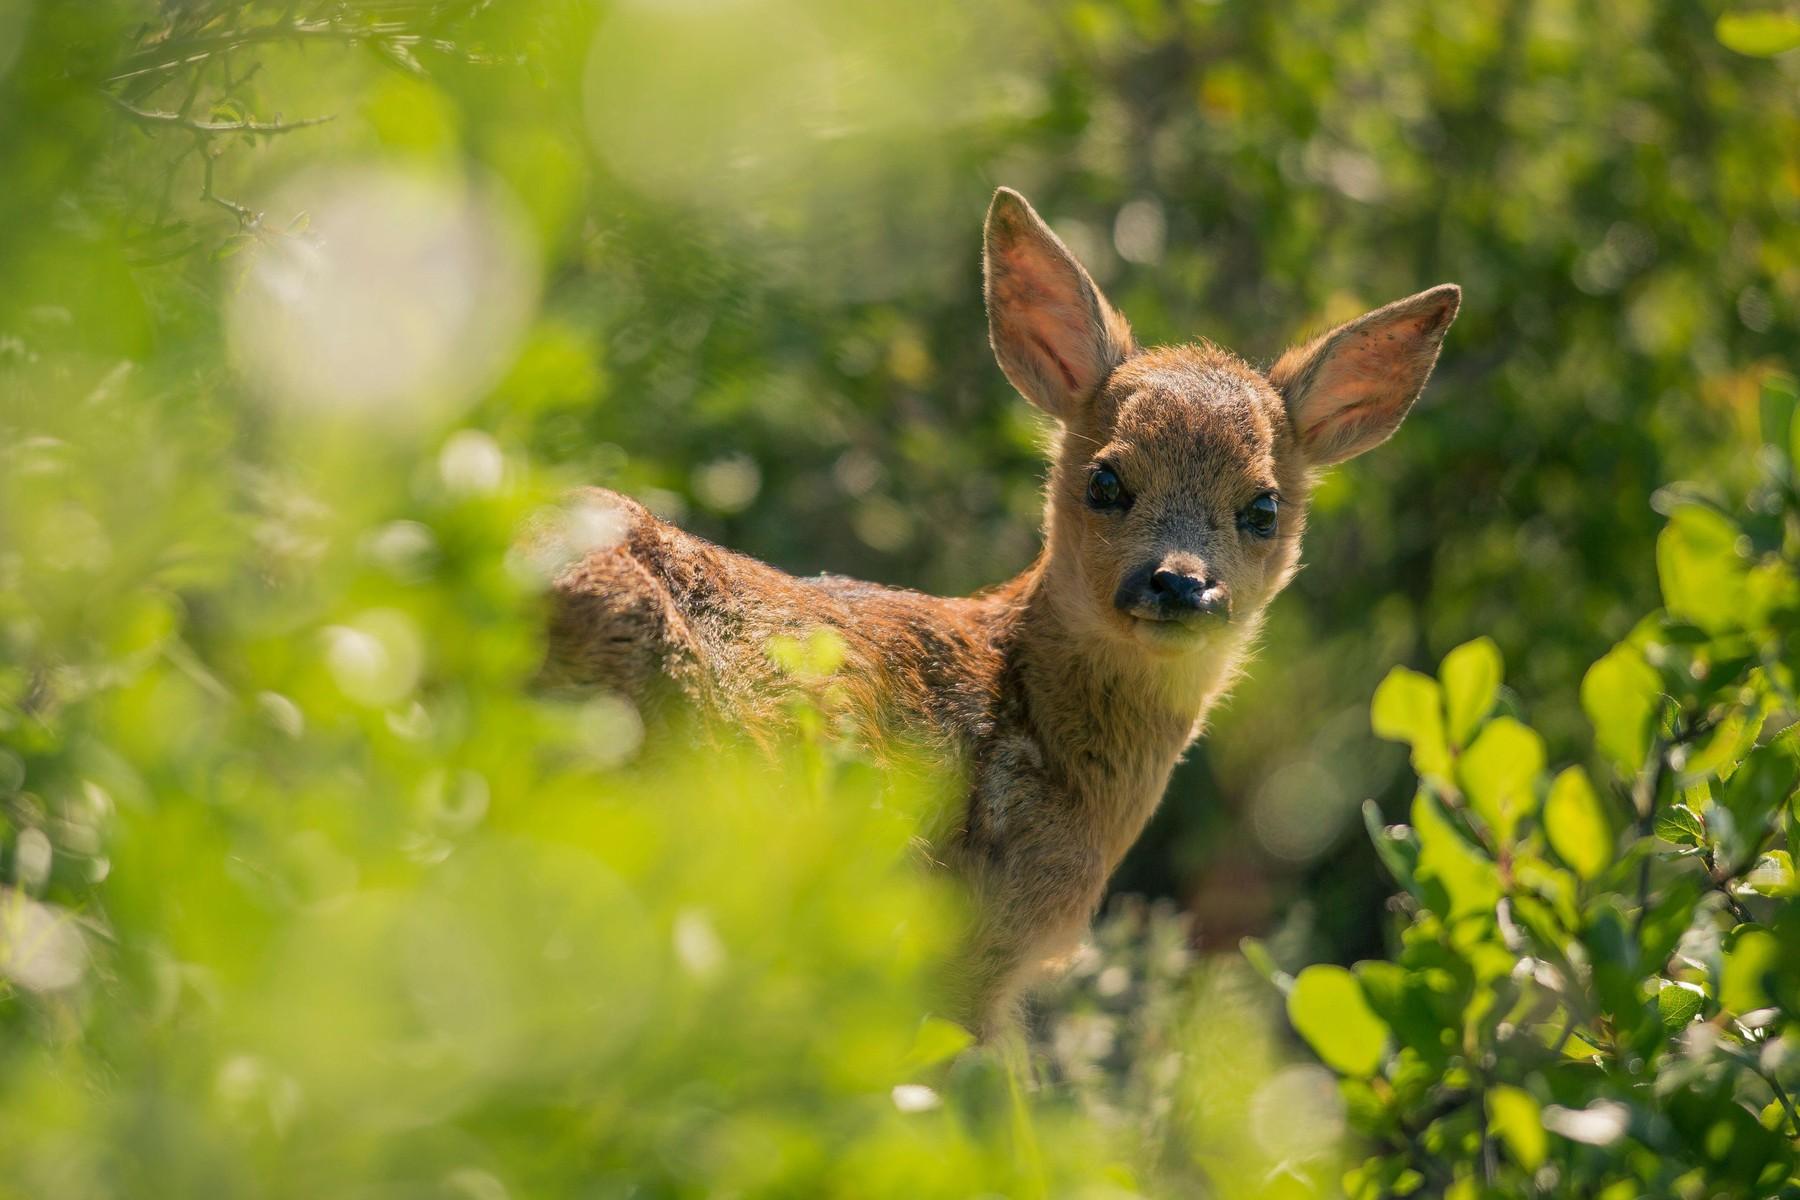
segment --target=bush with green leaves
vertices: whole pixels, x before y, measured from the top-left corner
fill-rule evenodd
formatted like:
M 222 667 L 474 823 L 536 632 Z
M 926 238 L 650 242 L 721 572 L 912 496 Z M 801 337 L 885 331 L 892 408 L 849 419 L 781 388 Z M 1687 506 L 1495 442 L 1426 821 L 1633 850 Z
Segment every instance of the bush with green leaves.
M 1436 678 L 1397 667 L 1375 693 L 1371 720 L 1378 735 L 1407 743 L 1419 784 L 1406 824 L 1386 824 L 1372 802 L 1364 810 L 1381 861 L 1401 885 L 1390 958 L 1343 967 L 1317 964 L 1287 976 L 1254 941 L 1245 948 L 1283 990 L 1292 1026 L 1339 1076 L 1350 1120 L 1375 1153 L 1345 1177 L 1350 1196 L 1748 1197 L 1800 1195 L 1800 898 L 1791 855 L 1800 843 L 1800 701 L 1800 494 L 1796 490 L 1800 437 L 1794 382 L 1777 373 L 1761 385 L 1760 485 L 1735 510 L 1700 487 L 1671 486 L 1655 498 L 1667 518 L 1655 555 L 1664 604 L 1586 672 L 1579 698 L 1595 732 L 1593 761 L 1550 770 L 1543 743 L 1503 687 L 1501 653 L 1484 638 L 1446 654 Z
M 149 443 L 199 472 L 218 436 L 249 419 L 229 394 L 127 379 L 77 391 L 50 375 L 10 378 L 0 400 L 0 448 L 0 646 L 0 1196 L 613 1196 L 1316 1195 L 1338 1171 L 1334 1109 L 1305 1065 L 1290 1067 L 1267 1009 L 1228 968 L 1195 969 L 1184 924 L 1131 913 L 1110 925 L 1048 1020 L 1057 1068 L 1041 1087 L 932 1010 L 962 919 L 958 894 L 913 848 L 947 793 L 931 770 L 872 765 L 820 736 L 779 754 L 649 732 L 618 696 L 541 696 L 528 685 L 541 652 L 538 547 L 518 532 L 560 509 L 523 448 L 459 427 L 392 442 L 301 415 L 286 419 L 267 469 L 196 484 L 178 471 L 119 490 Z M 1296 1133 L 1269 1115 L 1296 1090 L 1326 1118 Z M 807 646 L 771 648 L 794 671 L 830 670 Z

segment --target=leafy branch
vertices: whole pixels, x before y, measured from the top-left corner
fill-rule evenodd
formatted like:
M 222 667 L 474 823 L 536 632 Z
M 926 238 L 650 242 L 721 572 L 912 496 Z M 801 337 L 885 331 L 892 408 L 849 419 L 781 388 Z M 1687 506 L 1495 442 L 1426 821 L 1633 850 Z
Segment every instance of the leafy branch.
M 1800 1033 L 1800 891 L 1791 860 L 1800 823 L 1800 724 L 1792 683 L 1800 674 L 1800 501 L 1791 487 L 1764 487 L 1740 522 L 1724 505 L 1669 487 L 1656 501 L 1668 519 L 1656 552 L 1664 605 L 1586 673 L 1580 691 L 1606 786 L 1597 788 L 1583 765 L 1549 772 L 1541 737 L 1511 715 L 1496 715 L 1503 672 L 1498 648 L 1485 638 L 1450 651 L 1436 677 L 1397 667 L 1377 690 L 1371 718 L 1376 734 L 1409 744 L 1420 783 L 1409 825 L 1382 825 L 1378 811 L 1364 811 L 1376 849 L 1409 897 L 1393 961 L 1282 972 L 1259 944 L 1245 949 L 1286 996 L 1290 1021 L 1342 1080 L 1364 1134 L 1384 1150 L 1345 1179 L 1353 1197 L 1399 1194 L 1420 1177 L 1462 1194 L 1540 1194 L 1605 1194 L 1617 1183 L 1682 1195 L 1682 1180 L 1735 1180 L 1740 1195 L 1770 1196 L 1800 1186 L 1800 1062 L 1765 1050 Z M 1800 451 L 1800 395 L 1784 375 L 1764 380 L 1761 462 L 1775 483 L 1787 482 Z M 1743 528 L 1766 517 L 1768 495 L 1780 497 L 1782 538 L 1751 538 Z M 1658 1174 L 1639 1178 L 1627 1155 L 1586 1152 L 1637 1140 Z

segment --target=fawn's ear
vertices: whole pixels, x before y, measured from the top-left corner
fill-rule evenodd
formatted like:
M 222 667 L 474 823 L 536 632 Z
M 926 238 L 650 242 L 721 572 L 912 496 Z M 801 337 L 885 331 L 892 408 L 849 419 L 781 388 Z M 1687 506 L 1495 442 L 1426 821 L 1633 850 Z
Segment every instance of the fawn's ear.
M 1444 334 L 1458 311 L 1462 292 L 1455 284 L 1443 284 L 1370 312 L 1284 354 L 1269 372 L 1270 383 L 1283 397 L 1303 454 L 1310 465 L 1324 466 L 1342 462 L 1380 444 L 1394 432 L 1420 394 L 1434 366 Z
M 1005 375 L 1026 398 L 1058 418 L 1066 420 L 1132 350 L 1129 325 L 1107 302 L 1084 269 L 1020 194 L 1003 187 L 996 192 L 986 218 L 984 233 L 984 287 L 991 345 Z

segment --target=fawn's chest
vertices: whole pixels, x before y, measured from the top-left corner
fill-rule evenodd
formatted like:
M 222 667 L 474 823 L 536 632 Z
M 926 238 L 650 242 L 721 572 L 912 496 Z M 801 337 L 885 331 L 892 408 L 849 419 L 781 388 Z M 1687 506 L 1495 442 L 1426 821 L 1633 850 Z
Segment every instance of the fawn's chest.
M 1163 796 L 1173 767 L 1194 729 L 1194 718 L 1178 712 L 1142 710 L 1132 701 L 1120 700 L 1112 712 L 1035 714 L 1028 696 L 1012 694 L 1003 699 L 994 722 L 975 739 L 968 756 L 971 768 L 967 837 L 990 858 L 1008 858 L 1016 847 L 1043 845 L 1046 831 L 1054 830 L 1058 841 L 1085 849 L 1109 874 L 1142 830 Z
M 969 828 L 1002 845 L 1025 829 L 1047 826 L 1089 848 L 1109 875 L 1140 834 L 1162 800 L 1176 763 L 1203 727 L 1206 715 L 1234 678 L 1253 627 L 1247 623 L 1202 652 L 1146 670 L 1141 667 L 1023 644 L 996 682 L 995 719 L 973 751 Z

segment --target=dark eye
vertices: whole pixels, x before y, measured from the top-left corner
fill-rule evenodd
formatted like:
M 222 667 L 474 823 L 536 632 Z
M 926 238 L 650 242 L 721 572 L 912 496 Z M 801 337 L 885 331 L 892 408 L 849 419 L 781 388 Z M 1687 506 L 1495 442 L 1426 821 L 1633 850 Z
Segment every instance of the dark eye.
M 1122 482 L 1115 471 L 1105 466 L 1098 466 L 1091 472 L 1086 493 L 1088 504 L 1097 509 L 1122 508 L 1129 503 L 1129 496 L 1125 493 Z
M 1258 537 L 1265 538 L 1272 536 L 1277 529 L 1278 499 L 1274 494 L 1265 493 L 1252 501 L 1240 514 L 1240 525 Z

